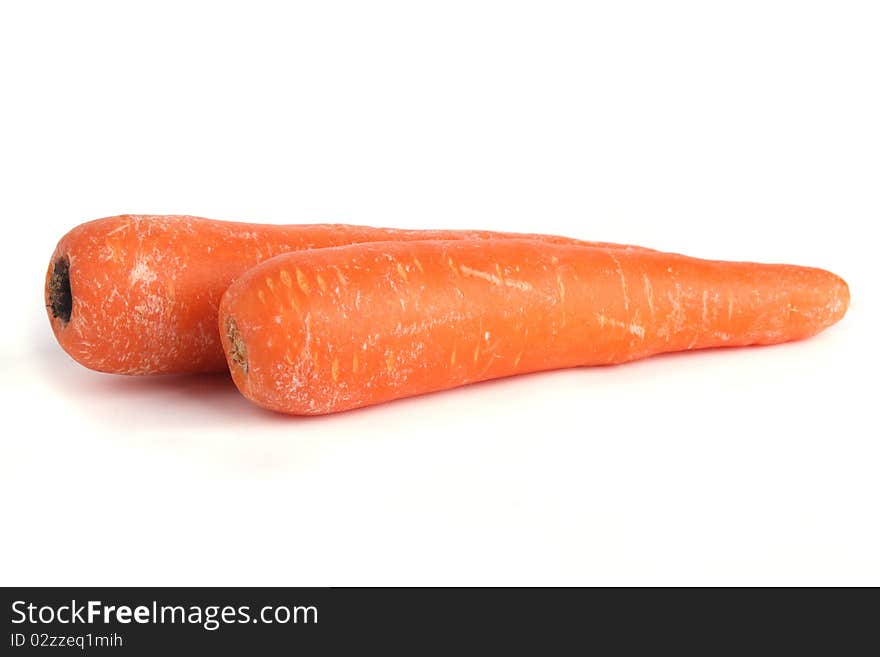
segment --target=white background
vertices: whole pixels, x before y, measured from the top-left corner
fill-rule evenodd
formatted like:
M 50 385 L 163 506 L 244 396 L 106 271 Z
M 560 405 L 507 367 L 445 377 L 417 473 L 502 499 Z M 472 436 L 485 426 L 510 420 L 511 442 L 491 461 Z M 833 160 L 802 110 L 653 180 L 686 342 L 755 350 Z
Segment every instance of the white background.
M 3 230 L 0 390 L 3 416 L 0 443 L 0 582 L 7 585 L 672 584 L 880 584 L 880 447 L 877 428 L 878 290 L 876 224 L 880 214 L 880 12 L 876 2 L 446 2 L 429 3 L 5 2 L 0 10 L 0 216 Z M 81 220 L 124 213 L 177 213 L 279 223 L 328 221 L 411 227 L 454 227 L 553 232 L 589 239 L 629 242 L 711 258 L 782 261 L 828 268 L 849 280 L 854 302 L 845 320 L 815 339 L 785 346 L 668 356 L 616 368 L 570 370 L 495 382 L 325 418 L 291 419 L 249 406 L 226 377 L 128 378 L 93 373 L 72 362 L 54 342 L 42 305 L 43 275 L 56 240 Z

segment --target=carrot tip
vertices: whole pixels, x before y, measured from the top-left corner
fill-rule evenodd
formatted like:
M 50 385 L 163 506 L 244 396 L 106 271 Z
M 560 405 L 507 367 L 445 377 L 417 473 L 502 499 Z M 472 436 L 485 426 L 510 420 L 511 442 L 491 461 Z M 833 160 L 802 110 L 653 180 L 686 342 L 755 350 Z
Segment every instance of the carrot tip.
M 226 322 L 227 338 L 230 344 L 229 353 L 230 360 L 242 370 L 246 374 L 248 370 L 247 350 L 243 339 L 235 321 L 232 317 L 228 317 Z
M 50 309 L 53 317 L 59 319 L 66 326 L 70 320 L 73 306 L 70 282 L 70 264 L 67 256 L 63 256 L 54 261 L 52 272 L 47 285 L 47 295 Z

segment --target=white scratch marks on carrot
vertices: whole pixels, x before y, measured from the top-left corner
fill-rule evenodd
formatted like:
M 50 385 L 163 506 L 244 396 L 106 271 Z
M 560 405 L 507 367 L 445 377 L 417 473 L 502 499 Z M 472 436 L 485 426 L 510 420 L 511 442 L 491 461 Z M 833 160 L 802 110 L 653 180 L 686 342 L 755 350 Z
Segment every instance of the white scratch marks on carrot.
M 460 273 L 465 276 L 478 278 L 499 286 L 505 286 L 515 288 L 524 291 L 533 290 L 532 286 L 528 282 L 514 279 L 504 279 L 489 272 L 474 269 L 465 265 L 459 265 Z
M 608 316 L 602 313 L 594 313 L 600 325 L 600 328 L 604 328 L 608 326 L 625 330 L 631 334 L 640 338 L 644 338 L 645 334 L 645 330 L 643 326 L 635 322 L 627 323 Z
M 475 277 L 490 282 L 495 285 L 502 285 L 502 282 L 500 278 L 490 273 L 474 269 L 465 265 L 460 265 L 459 269 L 463 275 L 470 277 Z
M 295 271 L 298 285 L 304 294 L 308 295 L 310 291 L 310 287 L 307 279 L 304 273 L 297 267 Z
M 285 286 L 289 288 L 292 286 L 292 280 L 287 270 L 282 269 L 279 274 L 280 279 Z
M 344 288 L 348 284 L 348 280 L 346 277 L 338 267 L 334 267 L 335 272 L 340 285 Z
M 647 303 L 652 317 L 655 313 L 655 310 L 653 302 L 653 290 L 649 279 L 647 275 L 643 273 L 643 280 Z
M 416 267 L 419 271 L 419 272 L 424 273 L 424 269 L 422 264 L 419 260 L 418 258 L 414 258 L 413 261 Z
M 105 246 L 107 251 L 103 258 L 105 260 L 109 260 L 115 262 L 119 262 L 119 254 L 117 248 L 112 244 L 110 240 L 105 240 Z
M 265 283 L 267 287 L 270 291 L 274 291 L 274 282 L 272 278 L 268 277 L 265 278 Z
M 566 324 L 565 294 L 565 287 L 562 279 L 559 273 L 556 274 L 556 279 L 560 305 L 562 313 L 561 321 L 561 325 L 563 328 Z
M 702 305 L 701 326 L 705 329 L 707 323 L 708 317 L 708 291 L 704 290 L 702 294 Z
M 310 323 L 311 317 L 308 311 L 303 318 L 303 323 L 305 330 L 302 353 L 302 358 L 305 360 L 312 360 L 314 365 L 314 363 L 311 352 L 311 342 L 312 340 Z
M 608 254 L 614 262 L 621 281 L 621 286 L 624 303 L 624 308 L 628 313 L 630 306 L 626 279 L 622 267 L 617 257 L 613 254 L 609 252 Z
M 327 287 L 325 279 L 322 277 L 320 273 L 319 273 L 317 274 L 316 275 L 316 280 L 318 284 L 318 285 L 322 292 L 326 292 Z
M 525 326 L 523 333 L 523 344 L 514 360 L 513 367 L 516 368 L 519 364 L 524 353 L 526 347 L 528 343 L 528 326 Z
M 157 273 L 150 267 L 145 258 L 138 257 L 129 275 L 129 287 L 139 283 L 143 283 L 147 284 L 157 280 Z
M 399 276 L 406 282 L 408 281 L 408 278 L 406 270 L 402 263 L 398 262 L 396 264 L 396 269 Z
M 461 275 L 460 274 L 453 261 L 451 257 L 448 257 L 447 260 L 449 266 L 453 273 L 457 276 Z
M 339 376 L 339 370 L 340 368 L 338 356 L 335 356 L 332 361 L 331 368 L 331 373 L 333 381 L 337 383 Z
M 106 233 L 106 236 L 114 235 L 115 234 L 122 231 L 126 230 L 131 225 L 128 223 L 123 223 L 123 224 Z
M 675 283 L 674 292 L 667 292 L 667 297 L 671 305 L 671 309 L 668 315 L 666 326 L 660 331 L 661 335 L 665 335 L 668 341 L 669 337 L 674 333 L 678 333 L 685 327 L 686 316 L 684 308 L 681 300 L 682 294 L 681 284 Z
M 388 350 L 385 355 L 385 362 L 387 371 L 389 374 L 393 374 L 396 368 L 396 358 L 395 354 L 392 350 Z
M 486 374 L 491 367 L 494 362 L 499 356 L 496 354 L 491 354 L 483 368 L 474 378 L 474 380 L 483 380 Z

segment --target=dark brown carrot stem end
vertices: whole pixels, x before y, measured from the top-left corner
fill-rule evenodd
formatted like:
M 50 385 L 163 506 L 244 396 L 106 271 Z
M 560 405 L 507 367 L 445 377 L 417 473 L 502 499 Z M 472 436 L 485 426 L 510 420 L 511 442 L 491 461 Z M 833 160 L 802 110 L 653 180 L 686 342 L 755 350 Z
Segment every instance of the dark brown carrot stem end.
M 47 301 L 53 317 L 61 320 L 65 326 L 70 320 L 72 309 L 72 295 L 70 283 L 70 269 L 69 260 L 65 255 L 55 260 L 47 285 Z
M 229 350 L 230 360 L 242 370 L 246 374 L 248 370 L 247 351 L 244 341 L 233 318 L 229 317 L 226 322 L 227 336 L 230 345 Z

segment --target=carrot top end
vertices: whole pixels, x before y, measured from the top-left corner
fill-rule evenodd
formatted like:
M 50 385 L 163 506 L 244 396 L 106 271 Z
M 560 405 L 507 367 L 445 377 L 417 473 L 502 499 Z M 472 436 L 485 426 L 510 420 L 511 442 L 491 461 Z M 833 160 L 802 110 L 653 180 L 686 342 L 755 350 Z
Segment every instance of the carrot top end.
M 232 317 L 228 317 L 226 324 L 226 336 L 230 344 L 229 355 L 231 362 L 237 366 L 246 374 L 248 370 L 247 350 L 243 339 L 235 321 Z
M 47 285 L 47 295 L 49 308 L 54 318 L 60 319 L 64 326 L 68 324 L 72 315 L 73 303 L 70 281 L 70 264 L 67 256 L 62 256 L 55 261 Z

